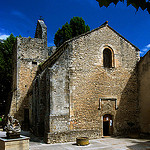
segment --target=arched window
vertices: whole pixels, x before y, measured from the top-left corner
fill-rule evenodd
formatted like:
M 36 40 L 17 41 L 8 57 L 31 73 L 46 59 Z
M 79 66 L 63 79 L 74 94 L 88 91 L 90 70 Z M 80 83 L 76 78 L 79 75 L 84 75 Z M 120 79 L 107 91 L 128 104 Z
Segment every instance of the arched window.
M 107 68 L 111 68 L 112 66 L 112 53 L 110 49 L 106 48 L 105 48 L 103 52 L 103 66 Z

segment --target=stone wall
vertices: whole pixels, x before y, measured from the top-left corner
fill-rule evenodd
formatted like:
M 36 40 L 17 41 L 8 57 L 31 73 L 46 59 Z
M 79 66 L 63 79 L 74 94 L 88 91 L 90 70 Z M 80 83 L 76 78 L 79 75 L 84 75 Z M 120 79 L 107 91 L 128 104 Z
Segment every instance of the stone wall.
M 50 46 L 52 47 L 48 47 L 48 55 L 50 56 L 56 51 L 56 47 L 54 46 Z
M 44 44 L 46 48 L 47 46 L 47 27 L 44 22 L 43 20 L 38 20 L 35 34 L 35 38 L 43 39 L 44 40 Z
M 149 95 L 150 89 L 149 91 L 150 83 L 150 51 L 148 51 L 146 55 L 142 58 L 138 66 L 138 70 L 139 74 L 138 73 L 139 85 L 139 96 L 140 112 L 140 122 L 141 132 L 145 134 L 150 134 L 150 116 L 149 118 L 150 110 L 149 108 L 150 104 L 150 93 Z
M 70 117 L 69 113 L 69 109 L 70 101 L 69 103 L 70 98 L 69 85 L 69 74 L 68 70 L 69 52 L 69 48 L 66 48 L 64 52 L 59 58 L 53 65 L 48 67 L 41 73 L 37 75 L 33 83 L 33 100 L 32 98 L 33 104 L 32 102 L 33 110 L 33 130 L 36 135 L 42 136 L 42 134 L 40 133 L 45 133 L 45 137 L 49 135 L 49 133 L 55 134 L 59 132 L 65 132 L 69 130 L 69 121 Z M 44 121 L 45 121 L 44 129 L 41 125 L 39 124 Z M 43 101 L 46 104 L 42 105 Z
M 87 136 L 91 138 L 98 138 L 103 135 L 103 116 L 107 114 L 111 115 L 113 120 L 113 134 L 118 135 L 127 135 L 132 132 L 134 133 L 139 131 L 139 122 L 138 118 L 139 112 L 138 93 L 137 70 L 136 66 L 139 59 L 139 52 L 137 48 L 127 40 L 106 24 L 96 29 L 66 42 L 52 54 L 49 59 L 40 66 L 42 72 L 37 72 L 37 65 L 46 59 L 47 55 L 44 39 L 19 38 L 17 46 L 17 55 L 13 56 L 18 60 L 14 69 L 16 73 L 14 77 L 17 81 L 14 85 L 14 98 L 12 102 L 17 107 L 11 107 L 19 113 L 18 117 L 23 118 L 23 108 L 30 108 L 29 104 L 31 104 L 32 121 L 31 122 L 34 133 L 39 136 L 44 136 L 46 143 L 64 142 L 74 140 L 78 136 Z M 111 67 L 104 67 L 104 56 L 103 52 L 105 49 L 109 49 L 111 53 Z M 36 36 L 41 36 L 40 32 L 41 26 L 40 21 L 37 26 Z M 28 102 L 32 98 L 32 104 Z
M 47 67 L 50 67 L 49 77 L 50 89 L 49 91 L 50 95 L 49 97 L 50 101 L 49 132 L 45 133 L 45 141 L 48 143 L 63 142 L 70 141 L 71 136 L 74 141 L 77 136 L 87 136 L 91 138 L 97 138 L 103 135 L 103 117 L 106 113 L 112 115 L 113 121 L 113 134 L 118 135 L 127 135 L 131 133 L 139 133 L 139 122 L 138 117 L 139 113 L 138 96 L 137 89 L 138 91 L 137 72 L 136 66 L 139 59 L 139 52 L 137 48 L 110 27 L 106 25 L 105 27 L 100 28 L 68 41 L 65 50 L 63 46 L 58 49 L 43 66 L 47 63 Z M 103 52 L 105 48 L 110 49 L 112 53 L 112 68 L 105 68 L 103 64 Z M 54 57 L 60 51 L 63 51 L 62 55 L 54 61 Z
M 68 69 L 69 53 L 69 49 L 67 48 L 55 63 L 51 68 L 51 74 L 50 79 L 51 85 L 50 90 L 51 88 L 50 106 L 50 132 L 54 133 L 55 132 L 61 132 L 68 131 L 69 129 L 69 118 L 70 120 L 69 111 L 70 100 L 69 81 L 69 73 Z
M 36 75 L 37 70 L 38 66 L 41 62 L 45 61 L 48 56 L 48 52 L 45 49 L 44 41 L 43 39 L 29 38 L 17 38 L 16 45 L 13 54 L 14 54 L 13 77 L 13 96 L 11 104 L 10 113 L 12 115 L 16 117 L 21 122 L 23 122 L 24 118 L 24 108 L 29 109 L 31 103 L 28 101 L 31 99 L 32 91 L 32 82 Z M 30 113 L 29 116 L 31 116 L 31 110 L 28 112 Z
M 114 134 L 119 134 L 123 135 L 127 134 L 132 131 L 137 132 L 139 125 L 138 119 L 138 114 L 137 85 L 137 78 L 136 65 L 139 59 L 139 54 L 137 48 L 121 36 L 112 30 L 108 25 L 104 27 L 96 30 L 95 31 L 75 39 L 70 42 L 73 48 L 71 56 L 71 63 L 69 67 L 71 72 L 70 81 L 70 115 L 71 119 L 70 124 L 70 130 L 76 130 L 80 129 L 85 130 L 98 130 L 103 136 L 103 116 L 106 114 L 110 114 L 113 116 Z M 103 63 L 103 50 L 106 48 L 111 48 L 114 54 L 113 59 L 114 63 L 112 68 L 104 68 Z M 106 105 L 111 109 L 102 110 L 104 109 L 99 110 L 99 101 L 100 97 L 101 99 L 106 98 L 110 100 Z M 111 105 L 111 99 L 115 99 L 113 98 L 117 99 L 118 110 L 115 110 L 114 105 Z M 132 124 L 132 127 L 129 125 Z
M 47 87 L 46 86 L 46 75 L 45 71 L 43 72 L 41 72 L 43 73 L 37 76 L 36 77 L 33 83 L 33 88 L 32 105 L 32 127 L 35 134 L 35 135 L 42 136 L 44 135 L 45 129 L 45 125 L 44 121 L 45 122 L 46 106 L 47 106 L 46 103 L 46 93 L 45 91 Z
M 93 139 L 100 138 L 100 132 L 96 130 L 78 130 L 74 131 L 69 131 L 61 132 L 53 133 L 49 133 L 45 135 L 45 142 L 48 143 L 58 143 L 71 142 L 75 142 L 77 137 L 88 137 L 89 139 Z

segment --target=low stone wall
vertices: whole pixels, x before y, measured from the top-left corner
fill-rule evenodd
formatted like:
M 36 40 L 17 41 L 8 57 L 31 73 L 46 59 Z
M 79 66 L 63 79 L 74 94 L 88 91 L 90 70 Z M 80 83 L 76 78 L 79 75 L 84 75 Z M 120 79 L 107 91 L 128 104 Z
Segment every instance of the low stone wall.
M 79 137 L 88 137 L 90 139 L 96 139 L 101 137 L 100 131 L 98 130 L 84 130 L 80 131 L 71 131 L 63 132 L 51 133 L 47 133 L 45 136 L 45 137 L 44 141 L 49 144 L 56 143 L 72 142 L 76 142 L 76 138 Z

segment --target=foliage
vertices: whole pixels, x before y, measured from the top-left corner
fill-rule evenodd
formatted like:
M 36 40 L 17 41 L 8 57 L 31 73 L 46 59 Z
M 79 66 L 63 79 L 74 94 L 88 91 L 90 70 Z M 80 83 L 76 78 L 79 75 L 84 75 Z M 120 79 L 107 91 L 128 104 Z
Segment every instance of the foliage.
M 65 24 L 66 25 L 63 25 L 61 29 L 59 28 L 55 35 L 54 40 L 55 45 L 58 47 L 62 44 L 67 40 L 68 40 L 72 38 L 88 31 L 90 31 L 90 27 L 87 25 L 85 25 L 85 21 L 81 18 L 83 17 L 73 17 L 70 21 L 70 25 L 67 21 Z
M 150 15 L 150 0 L 127 0 L 127 6 L 131 5 L 136 8 L 137 11 L 140 7 L 142 10 L 148 9 L 147 10 Z M 124 2 L 124 0 L 95 0 L 99 2 L 99 6 L 102 7 L 103 6 L 107 7 L 112 3 L 116 4 L 115 5 L 119 2 Z
M 67 40 L 71 38 L 72 38 L 72 30 L 69 24 L 68 23 L 67 21 L 66 24 L 62 26 L 62 29 L 59 28 L 55 35 L 54 42 L 57 47 L 58 47 Z
M 12 76 L 12 52 L 13 46 L 15 42 L 16 38 L 15 38 L 12 33 L 7 39 L 2 42 L 0 42 L 0 98 L 1 96 L 0 101 L 1 104 L 5 102 L 4 101 L 6 102 L 8 97 L 8 92 L 9 94 L 11 90 Z
M 87 25 L 85 25 L 85 21 L 81 18 L 83 17 L 79 18 L 81 17 L 73 17 L 70 21 L 70 26 L 72 30 L 72 37 L 74 37 L 84 33 L 90 30 L 90 27 Z

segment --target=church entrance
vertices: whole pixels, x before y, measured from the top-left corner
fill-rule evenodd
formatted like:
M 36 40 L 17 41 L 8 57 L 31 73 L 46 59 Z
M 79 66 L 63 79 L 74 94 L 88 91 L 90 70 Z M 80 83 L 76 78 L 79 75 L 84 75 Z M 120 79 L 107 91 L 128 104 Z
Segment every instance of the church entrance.
M 111 115 L 109 114 L 107 114 L 103 116 L 103 136 L 111 136 L 113 133 L 113 120 Z

